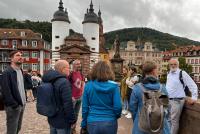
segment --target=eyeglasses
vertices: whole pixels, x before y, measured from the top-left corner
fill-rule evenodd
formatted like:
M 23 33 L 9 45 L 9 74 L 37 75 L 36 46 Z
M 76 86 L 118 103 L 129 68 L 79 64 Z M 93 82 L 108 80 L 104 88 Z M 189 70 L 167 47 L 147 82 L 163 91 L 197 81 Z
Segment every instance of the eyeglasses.
M 170 64 L 171 66 L 174 65 L 178 65 L 176 64 Z

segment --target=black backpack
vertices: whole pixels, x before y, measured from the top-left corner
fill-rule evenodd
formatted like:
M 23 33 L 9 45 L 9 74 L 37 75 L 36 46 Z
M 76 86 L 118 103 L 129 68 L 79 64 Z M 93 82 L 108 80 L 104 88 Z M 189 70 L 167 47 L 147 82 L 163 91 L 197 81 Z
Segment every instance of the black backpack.
M 142 97 L 143 105 L 139 113 L 139 120 L 138 125 L 140 129 L 141 130 L 150 134 L 161 134 L 163 129 L 164 120 L 165 112 L 164 114 L 165 109 L 168 105 L 168 99 L 167 95 L 166 95 L 161 92 L 162 88 L 162 86 L 161 85 L 159 90 L 149 90 L 144 87 L 142 83 L 139 83 L 139 85 L 142 91 Z
M 58 104 L 58 100 L 56 100 L 56 94 L 54 84 L 57 79 L 51 82 L 45 83 L 46 82 L 40 83 L 42 84 L 37 87 L 37 101 L 36 105 L 37 111 L 38 113 L 44 116 L 51 117 L 55 115 L 59 110 Z
M 186 86 L 183 80 L 182 69 L 179 74 L 179 79 L 182 84 L 183 85 L 186 96 L 190 96 L 191 98 L 191 93 L 187 85 Z

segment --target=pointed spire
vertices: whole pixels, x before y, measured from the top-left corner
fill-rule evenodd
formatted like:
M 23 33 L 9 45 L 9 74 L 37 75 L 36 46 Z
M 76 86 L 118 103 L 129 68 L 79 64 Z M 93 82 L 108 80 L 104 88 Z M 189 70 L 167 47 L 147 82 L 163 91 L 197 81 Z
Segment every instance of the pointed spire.
M 101 17 L 101 13 L 100 6 L 99 7 L 98 16 Z
M 60 11 L 63 11 L 64 9 L 62 0 L 60 0 L 59 5 L 59 7 L 58 7 Z
M 92 0 L 91 0 L 90 7 L 89 11 L 92 12 L 94 11 L 93 7 L 93 3 Z
M 99 5 L 98 18 L 99 24 L 102 24 L 102 20 L 101 15 L 100 5 Z

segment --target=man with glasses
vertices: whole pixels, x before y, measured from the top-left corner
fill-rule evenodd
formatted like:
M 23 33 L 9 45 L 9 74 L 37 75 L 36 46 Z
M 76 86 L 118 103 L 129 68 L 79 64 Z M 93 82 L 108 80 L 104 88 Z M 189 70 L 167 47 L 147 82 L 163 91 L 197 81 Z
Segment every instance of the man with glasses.
M 170 114 L 171 130 L 171 134 L 176 134 L 178 133 L 179 125 L 179 121 L 182 110 L 185 100 L 186 95 L 184 90 L 186 85 L 188 87 L 192 95 L 192 97 L 191 99 L 187 99 L 187 103 L 190 104 L 194 104 L 196 101 L 198 97 L 198 90 L 197 86 L 190 76 L 184 71 L 182 71 L 182 74 L 184 85 L 181 83 L 180 79 L 180 75 L 181 69 L 179 69 L 179 61 L 176 59 L 170 59 L 169 63 L 170 71 L 167 76 L 166 88 L 168 93 L 170 106 Z

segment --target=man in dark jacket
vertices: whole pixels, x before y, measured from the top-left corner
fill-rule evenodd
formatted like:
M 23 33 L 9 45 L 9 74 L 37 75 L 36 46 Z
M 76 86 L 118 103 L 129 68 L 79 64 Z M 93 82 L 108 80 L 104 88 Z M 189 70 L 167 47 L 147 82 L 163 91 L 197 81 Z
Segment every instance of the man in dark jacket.
M 66 79 L 69 74 L 69 65 L 67 61 L 63 60 L 58 60 L 60 61 L 57 61 L 54 68 L 56 69 L 54 70 L 49 70 L 45 75 L 44 73 L 43 79 L 42 77 L 43 82 L 54 82 L 53 84 L 55 88 L 55 94 L 56 100 L 58 100 L 57 104 L 59 108 L 59 110 L 56 115 L 52 117 L 48 117 L 48 122 L 50 126 L 50 134 L 71 134 L 71 127 L 75 122 L 75 118 L 73 106 L 72 102 L 71 87 L 71 86 L 68 80 Z
M 28 69 L 28 72 L 24 74 L 24 87 L 26 91 L 27 102 L 35 101 L 34 100 L 34 96 L 33 95 L 32 88 L 33 88 L 31 76 L 32 77 L 31 75 L 32 71 L 31 69 Z
M 18 134 L 19 130 L 20 132 L 22 122 L 24 109 L 26 101 L 25 93 L 24 88 L 24 83 L 22 71 L 20 67 L 23 62 L 22 54 L 23 53 L 17 50 L 18 51 L 12 51 L 10 54 L 11 61 L 11 65 L 3 72 L 3 76 L 2 82 L 3 86 L 2 87 L 2 91 L 4 99 L 5 109 L 6 113 L 7 125 L 7 134 Z

